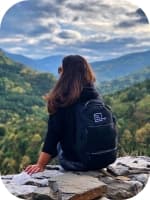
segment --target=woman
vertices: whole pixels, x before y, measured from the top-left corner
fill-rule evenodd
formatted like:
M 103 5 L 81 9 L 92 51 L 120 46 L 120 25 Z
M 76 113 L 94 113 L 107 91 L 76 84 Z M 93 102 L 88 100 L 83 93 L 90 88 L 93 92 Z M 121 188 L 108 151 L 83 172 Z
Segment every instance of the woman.
M 64 58 L 62 63 L 62 67 L 59 68 L 58 71 L 60 75 L 59 79 L 53 89 L 47 97 L 48 105 L 48 111 L 50 114 L 48 122 L 48 129 L 43 148 L 38 160 L 36 164 L 28 166 L 25 170 L 28 174 L 30 174 L 43 171 L 48 162 L 58 155 L 59 161 L 63 168 L 70 170 L 84 170 L 85 168 L 83 164 L 79 160 L 75 150 L 74 140 L 75 134 L 75 116 L 74 112 L 75 106 L 77 101 L 86 102 L 91 99 L 99 99 L 100 97 L 94 87 L 95 76 L 90 66 L 84 58 L 78 55 L 71 55 Z

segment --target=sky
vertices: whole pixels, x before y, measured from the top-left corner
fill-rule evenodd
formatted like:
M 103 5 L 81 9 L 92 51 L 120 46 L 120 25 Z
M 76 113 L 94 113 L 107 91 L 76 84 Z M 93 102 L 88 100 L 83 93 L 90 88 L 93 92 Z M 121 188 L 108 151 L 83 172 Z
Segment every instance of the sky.
M 150 50 L 150 25 L 148 24 L 148 20 L 143 11 L 133 4 L 131 0 L 78 0 L 74 1 L 70 0 L 28 0 L 15 5 L 8 10 L 3 18 L 0 30 L 0 47 L 4 50 L 12 53 L 24 55 L 33 58 L 41 58 L 53 55 L 58 55 L 79 54 L 86 57 L 91 61 L 95 61 L 106 60 L 130 53 L 142 51 Z

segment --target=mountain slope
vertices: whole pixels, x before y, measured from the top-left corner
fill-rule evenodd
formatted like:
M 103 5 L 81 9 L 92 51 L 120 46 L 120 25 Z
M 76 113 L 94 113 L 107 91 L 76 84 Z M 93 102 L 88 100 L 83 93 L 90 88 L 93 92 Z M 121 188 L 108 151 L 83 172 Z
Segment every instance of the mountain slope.
M 21 114 L 25 114 L 32 113 L 32 111 L 31 107 L 34 105 L 44 106 L 45 105 L 44 101 L 41 97 L 51 89 L 55 82 L 55 79 L 53 75 L 46 73 L 40 73 L 24 66 L 24 65 L 15 62 L 10 59 L 1 51 L 0 52 L 0 95 L 1 93 L 0 109 L 4 109 L 9 111 L 10 114 L 12 110 Z M 1 117 L 2 121 L 3 117 Z
M 150 156 L 150 121 L 150 80 L 145 80 L 145 81 L 137 84 L 131 87 L 127 88 L 123 90 L 110 95 L 104 96 L 105 102 L 112 107 L 112 109 L 116 117 L 119 137 L 119 153 L 121 156 L 124 155 L 146 155 Z
M 59 55 L 46 57 L 41 59 L 32 59 L 25 56 L 20 55 L 18 54 L 14 54 L 6 52 L 5 52 L 8 57 L 16 61 L 17 62 L 23 63 L 24 64 L 30 67 L 35 70 L 37 70 L 43 72 L 47 72 L 51 73 L 55 75 L 57 75 L 57 72 L 58 68 L 61 64 L 63 56 Z
M 144 52 L 132 53 L 127 55 L 121 56 L 121 57 L 105 61 L 100 61 L 91 63 L 91 65 L 95 72 L 97 77 L 97 79 L 100 83 L 102 81 L 115 79 L 124 76 L 128 75 L 144 67 L 149 66 L 150 66 L 150 51 L 146 51 Z M 12 59 L 19 62 L 29 66 L 32 68 L 41 71 L 54 73 L 52 74 L 57 75 L 57 69 L 61 64 L 63 56 L 61 55 L 52 56 L 46 57 L 42 59 L 31 59 L 24 56 L 13 54 L 6 52 L 6 55 Z
M 120 77 L 126 76 L 132 73 L 145 67 L 150 66 L 150 51 L 144 51 L 146 52 L 142 52 L 134 53 L 119 57 L 119 58 L 101 62 L 96 62 L 92 63 L 92 66 L 96 74 L 97 78 L 99 82 L 103 81 L 116 79 Z
M 15 62 L 7 57 L 4 52 L 0 51 L 0 164 L 0 172 L 5 173 L 3 174 L 18 172 L 24 168 L 22 167 L 30 163 L 36 162 L 38 155 L 39 150 L 46 133 L 47 127 L 47 120 L 48 116 L 46 103 L 42 96 L 46 94 L 53 86 L 55 82 L 55 78 L 52 74 L 44 73 L 40 73 L 24 66 L 24 65 Z
M 30 163 L 35 163 L 42 145 L 47 129 L 47 124 L 48 114 L 46 108 L 46 104 L 42 97 L 46 93 L 49 91 L 55 82 L 54 78 L 51 74 L 39 73 L 28 68 L 7 58 L 4 53 L 0 51 L 0 110 L 0 172 L 3 174 L 13 174 L 22 170 L 27 165 Z M 119 92 L 104 97 L 106 103 L 108 103 L 112 108 L 117 118 L 117 123 L 119 131 L 119 152 L 121 156 L 128 153 L 132 153 L 132 155 L 150 155 L 149 136 L 149 124 L 148 124 L 150 113 L 150 104 L 149 106 L 150 98 L 149 92 L 150 87 L 148 79 L 144 82 Z
M 7 57 L 4 52 L 0 51 L 0 73 L 1 87 L 2 85 L 0 92 L 8 92 L 12 93 L 13 87 L 17 86 L 22 88 L 24 94 L 35 95 L 42 95 L 50 89 L 54 83 L 56 79 L 55 78 L 52 74 L 48 73 L 43 73 L 36 71 L 35 71 L 30 68 L 25 66 L 25 65 L 15 62 Z M 7 79 L 8 81 L 6 85 L 5 82 L 6 81 L 3 81 Z M 27 87 L 26 86 L 26 85 L 30 85 L 29 88 Z
M 102 94 L 107 94 L 111 93 L 111 94 L 118 91 L 122 90 L 128 87 L 130 87 L 135 84 L 138 83 L 143 82 L 145 80 L 149 80 L 150 78 L 150 66 L 143 68 L 129 75 L 121 77 L 120 78 L 109 81 L 103 81 L 99 84 L 97 86 L 100 90 Z

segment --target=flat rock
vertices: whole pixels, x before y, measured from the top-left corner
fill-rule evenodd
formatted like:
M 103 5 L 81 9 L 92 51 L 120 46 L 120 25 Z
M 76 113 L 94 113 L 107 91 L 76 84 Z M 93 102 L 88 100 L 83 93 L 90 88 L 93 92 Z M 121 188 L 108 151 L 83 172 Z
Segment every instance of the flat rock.
M 113 164 L 108 167 L 108 170 L 115 174 L 116 175 L 126 175 L 132 173 L 133 175 L 133 173 L 137 174 L 140 173 L 145 173 L 149 174 L 150 172 L 150 161 L 149 157 L 140 156 L 136 157 L 126 156 L 128 157 L 121 157 L 116 160 L 117 161 L 113 163 Z
M 7 189 L 14 195 L 23 199 L 32 200 L 121 200 L 130 198 L 138 194 L 145 186 L 148 180 L 150 172 L 150 158 L 145 156 L 141 156 L 135 157 L 128 156 L 118 158 L 114 163 L 107 168 L 100 170 L 91 171 L 83 172 L 69 172 L 65 171 L 58 165 L 48 165 L 44 171 L 39 173 L 34 174 L 28 179 L 20 185 L 13 183 L 14 175 L 0 176 Z
M 43 188 L 39 187 L 35 189 L 32 195 L 32 199 L 35 200 L 52 200 L 56 199 L 54 195 L 53 194 L 53 193 L 50 188 L 51 187 L 41 187 Z
M 130 179 L 135 180 L 133 181 L 138 181 L 142 183 L 144 185 L 147 183 L 149 176 L 148 174 L 132 174 L 134 175 L 129 175 Z
M 41 179 L 45 178 L 50 179 L 50 178 L 58 176 L 63 174 L 65 173 L 59 170 L 53 169 L 55 170 L 49 170 L 47 169 L 42 172 L 39 172 L 34 174 L 31 176 L 32 178 Z
M 61 195 L 62 199 L 79 200 L 90 200 L 95 199 L 101 197 L 105 194 L 107 189 L 105 184 L 98 180 L 98 179 L 91 176 L 83 175 L 78 175 L 71 173 L 65 173 L 65 174 L 55 177 L 49 181 L 51 187 L 55 193 L 57 193 L 58 200 L 59 199 Z
M 37 188 L 36 186 L 28 185 L 19 185 L 11 184 L 12 183 L 4 185 L 6 186 L 6 187 L 9 191 L 9 192 L 18 197 L 21 196 L 26 196 L 26 195 L 30 196 Z
M 6 175 L 4 177 L 2 174 L 1 179 L 5 180 L 3 179 L 10 180 L 14 177 L 14 174 L 10 175 Z
M 138 181 L 126 180 L 125 181 L 122 177 L 121 179 L 109 177 L 102 177 L 101 180 L 105 183 L 107 184 L 107 192 L 106 197 L 114 200 L 118 200 L 127 199 L 132 197 L 140 192 L 143 188 L 143 184 Z

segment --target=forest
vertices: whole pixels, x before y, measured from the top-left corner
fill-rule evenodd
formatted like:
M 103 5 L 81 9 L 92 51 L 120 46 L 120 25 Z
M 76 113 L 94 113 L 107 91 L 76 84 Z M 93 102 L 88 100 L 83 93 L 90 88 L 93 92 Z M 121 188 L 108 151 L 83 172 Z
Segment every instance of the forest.
M 47 129 L 47 123 L 48 115 L 46 101 L 44 100 L 44 96 L 54 85 L 56 81 L 55 77 L 49 73 L 41 73 L 32 70 L 21 64 L 14 62 L 8 58 L 0 51 L 0 164 L 0 172 L 3 174 L 11 174 L 19 172 L 28 164 L 36 162 L 37 157 L 41 149 Z M 104 100 L 112 109 L 117 119 L 117 123 L 119 138 L 119 156 L 130 155 L 145 155 L 150 156 L 150 125 L 149 121 L 150 113 L 150 81 L 147 77 L 147 80 L 129 87 L 113 93 L 104 95 Z M 100 93 L 102 88 L 98 88 Z

